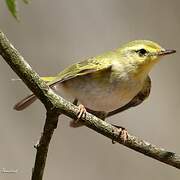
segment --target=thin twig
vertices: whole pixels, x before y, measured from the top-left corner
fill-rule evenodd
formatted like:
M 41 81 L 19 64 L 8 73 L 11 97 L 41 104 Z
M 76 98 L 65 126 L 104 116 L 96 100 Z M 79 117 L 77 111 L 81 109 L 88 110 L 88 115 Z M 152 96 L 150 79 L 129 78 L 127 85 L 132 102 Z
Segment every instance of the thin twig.
M 41 137 L 37 145 L 36 146 L 37 151 L 36 156 L 35 162 L 32 175 L 32 180 L 41 180 L 43 177 L 44 170 L 47 156 L 50 140 L 51 140 L 53 133 L 57 126 L 58 120 L 58 118 L 59 114 L 53 111 L 49 111 L 48 113 L 47 111 L 46 119 L 43 132 L 41 135 Z
M 39 76 L 27 63 L 20 54 L 10 43 L 3 33 L 0 30 L 0 54 L 11 67 L 19 76 L 32 91 L 41 101 L 45 106 L 47 110 L 47 116 L 43 134 L 40 140 L 39 146 L 37 149 L 36 161 L 35 166 L 33 171 L 32 180 L 41 180 L 43 175 L 49 144 L 54 130 L 57 124 L 57 118 L 60 113 L 62 113 L 72 118 L 77 118 L 78 112 L 78 107 L 67 101 L 62 98 L 54 93 Z M 118 129 L 96 117 L 89 113 L 86 113 L 86 117 L 81 120 L 84 120 L 86 126 L 105 136 L 118 142 L 128 147 L 145 155 L 158 160 L 165 163 L 177 168 L 180 169 L 180 156 L 174 153 L 175 152 L 170 152 L 151 144 L 132 135 L 128 134 L 128 140 L 125 142 L 120 138 L 118 133 Z M 54 113 L 55 111 L 55 115 L 51 115 Z

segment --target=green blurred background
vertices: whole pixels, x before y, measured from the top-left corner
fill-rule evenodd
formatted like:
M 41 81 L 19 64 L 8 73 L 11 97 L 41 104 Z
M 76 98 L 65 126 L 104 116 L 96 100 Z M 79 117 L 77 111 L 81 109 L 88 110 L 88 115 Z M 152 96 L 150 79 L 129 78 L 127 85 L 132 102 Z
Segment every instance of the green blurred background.
M 31 66 L 42 76 L 53 75 L 60 71 L 70 64 L 118 47 L 125 42 L 137 39 L 149 39 L 157 42 L 165 48 L 173 48 L 177 50 L 177 54 L 166 57 L 155 67 L 151 73 L 152 83 L 152 89 L 150 98 L 141 105 L 137 107 L 108 119 L 108 121 L 124 126 L 132 133 L 137 136 L 159 146 L 180 154 L 180 118 L 180 82 L 180 10 L 180 1 L 176 0 L 161 0 L 157 1 L 143 0 L 132 1 L 128 0 L 93 0 L 89 1 L 85 0 L 55 0 L 53 1 L 43 0 L 33 1 L 28 5 L 25 5 L 19 1 L 21 19 L 20 24 L 12 17 L 7 9 L 4 1 L 0 1 L 0 27 L 14 45 L 22 54 Z M 107 180 L 111 179 L 136 180 L 150 180 L 154 179 L 163 180 L 176 179 L 180 178 L 180 172 L 176 169 L 117 144 L 112 145 L 110 140 L 100 135 L 85 127 L 75 129 L 69 128 L 70 119 L 61 115 L 58 126 L 51 143 L 44 176 L 44 180 L 55 179 L 72 180 L 78 180 L 82 179 L 89 180 Z M 7 180 L 13 180 L 30 179 L 32 169 L 34 162 L 36 152 L 33 146 L 39 138 L 43 127 L 45 116 L 45 109 L 38 101 L 25 111 L 17 112 L 12 109 L 13 105 L 30 92 L 22 82 L 12 82 L 11 79 L 17 77 L 5 62 L 1 58 L 0 65 L 0 116 L 0 140 L 1 144 L 0 155 L 0 169 L 5 168 L 8 170 L 19 170 L 14 174 L 6 174 L 0 173 L 0 179 Z

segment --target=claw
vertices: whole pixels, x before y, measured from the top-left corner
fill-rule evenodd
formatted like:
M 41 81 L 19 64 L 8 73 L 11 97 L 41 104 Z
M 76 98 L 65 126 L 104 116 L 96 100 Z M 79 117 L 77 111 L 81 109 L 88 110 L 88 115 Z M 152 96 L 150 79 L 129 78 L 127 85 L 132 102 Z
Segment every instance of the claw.
M 80 121 L 81 118 L 85 118 L 86 114 L 87 111 L 86 111 L 85 107 L 81 104 L 78 106 L 79 108 L 78 116 L 76 120 L 72 120 L 70 123 L 70 127 L 71 127 L 75 128 L 80 127 L 84 125 L 83 121 Z
M 78 119 L 76 121 L 78 122 L 80 118 L 84 118 L 86 116 L 86 112 L 87 112 L 85 107 L 83 107 L 85 106 L 81 104 L 77 107 L 79 108 Z
M 128 133 L 127 129 L 126 129 L 123 127 L 118 126 L 114 125 L 112 126 L 114 126 L 119 129 L 117 129 L 118 132 L 116 133 L 119 133 L 118 138 L 122 139 L 124 143 L 127 141 L 128 137 Z M 112 144 L 115 144 L 116 142 L 113 138 L 112 140 Z
M 120 134 L 120 138 L 122 138 L 124 143 L 126 140 L 127 142 L 128 137 L 128 133 L 127 128 L 126 130 L 125 128 L 121 130 L 119 136 Z

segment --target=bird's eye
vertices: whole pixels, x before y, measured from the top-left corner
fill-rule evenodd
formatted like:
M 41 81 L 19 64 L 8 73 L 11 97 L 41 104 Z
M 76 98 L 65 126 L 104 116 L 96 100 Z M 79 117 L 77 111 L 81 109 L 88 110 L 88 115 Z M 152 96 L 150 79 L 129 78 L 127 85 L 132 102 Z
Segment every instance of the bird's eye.
M 139 53 L 140 56 L 144 56 L 147 52 L 146 50 L 142 48 L 142 49 L 137 50 L 136 52 Z

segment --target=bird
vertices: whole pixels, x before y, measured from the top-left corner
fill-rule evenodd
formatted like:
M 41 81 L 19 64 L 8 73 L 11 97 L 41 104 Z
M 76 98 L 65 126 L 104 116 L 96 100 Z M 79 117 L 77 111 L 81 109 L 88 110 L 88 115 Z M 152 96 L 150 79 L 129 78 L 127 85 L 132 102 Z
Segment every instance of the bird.
M 115 114 L 136 106 L 142 103 L 149 96 L 151 88 L 151 80 L 149 76 L 149 73 L 153 67 L 163 56 L 177 52 L 174 50 L 165 49 L 155 42 L 148 40 L 134 40 L 123 45 L 119 48 L 84 60 L 74 64 L 66 68 L 55 76 L 49 77 L 41 77 L 47 84 L 50 87 L 56 92 L 60 94 L 64 94 L 73 98 L 76 105 L 79 101 L 79 112 L 78 119 L 86 113 L 86 111 L 104 119 Z M 20 111 L 24 109 L 34 102 L 37 98 L 33 93 L 23 99 L 14 106 L 14 110 Z M 70 124 L 71 127 L 77 127 L 81 126 L 81 123 L 78 124 L 76 120 L 72 120 Z

